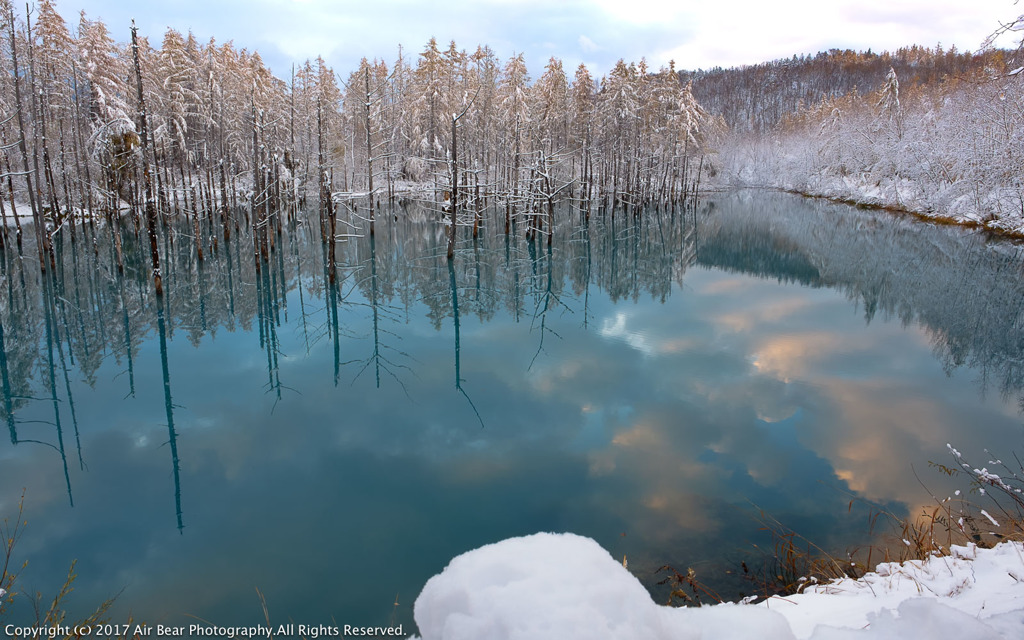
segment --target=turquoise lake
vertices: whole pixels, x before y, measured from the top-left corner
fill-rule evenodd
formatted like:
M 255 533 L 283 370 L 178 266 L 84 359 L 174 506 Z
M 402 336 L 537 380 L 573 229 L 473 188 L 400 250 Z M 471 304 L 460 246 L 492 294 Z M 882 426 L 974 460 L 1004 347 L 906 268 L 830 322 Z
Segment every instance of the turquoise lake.
M 124 224 L 125 273 L 117 273 L 107 227 L 88 237 L 59 242 L 57 271 L 43 279 L 32 249 L 3 251 L 0 308 L 5 438 L 0 439 L 0 517 L 15 517 L 22 494 L 27 528 L 16 549 L 21 589 L 53 597 L 74 560 L 78 577 L 65 605 L 75 617 L 114 595 L 113 620 L 180 625 L 202 620 L 219 625 L 263 624 L 262 593 L 272 624 L 412 625 L 412 604 L 426 580 L 463 552 L 510 536 L 565 530 L 594 538 L 663 600 L 658 567 L 689 568 L 730 600 L 755 590 L 736 570 L 758 556 L 753 545 L 771 545 L 758 514 L 762 512 L 833 552 L 870 542 L 868 519 L 881 508 L 905 518 L 966 484 L 937 472 L 929 463 L 951 464 L 948 442 L 976 465 L 1024 451 L 1024 248 L 980 233 L 812 200 L 753 191 L 719 196 L 685 211 L 646 211 L 642 217 L 559 211 L 552 242 L 525 240 L 522 223 L 506 236 L 502 212 L 489 212 L 477 239 L 462 231 L 453 263 L 446 260 L 445 226 L 420 204 L 381 210 L 371 239 L 366 222 L 346 209 L 337 250 L 337 286 L 330 287 L 315 214 L 286 223 L 269 261 L 257 272 L 246 228 L 197 259 L 190 223 L 166 228 L 162 239 L 165 297 L 154 297 L 146 248 Z M 21 595 L 12 622 L 31 621 L 31 607 Z M 203 223 L 204 244 L 221 231 Z

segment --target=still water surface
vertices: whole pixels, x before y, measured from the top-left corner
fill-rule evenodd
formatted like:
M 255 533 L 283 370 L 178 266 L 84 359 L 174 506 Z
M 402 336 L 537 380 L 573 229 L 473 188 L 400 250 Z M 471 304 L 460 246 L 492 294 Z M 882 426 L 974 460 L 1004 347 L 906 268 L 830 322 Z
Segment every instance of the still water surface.
M 190 237 L 174 227 L 164 240 L 166 295 L 161 309 L 152 295 L 144 249 L 126 229 L 127 270 L 119 277 L 103 229 L 96 244 L 62 245 L 57 277 L 43 283 L 33 258 L 4 253 L 2 286 L 3 420 L 11 435 L 0 443 L 0 515 L 12 516 L 23 488 L 28 529 L 16 553 L 30 562 L 20 586 L 52 596 L 75 559 L 77 588 L 66 603 L 74 616 L 118 593 L 114 616 L 154 624 L 256 624 L 264 621 L 257 589 L 265 596 L 272 623 L 379 625 L 399 621 L 412 628 L 412 603 L 425 581 L 461 552 L 508 537 L 542 531 L 569 531 L 593 537 L 657 593 L 658 566 L 690 567 L 730 598 L 750 586 L 728 573 L 765 539 L 756 516 L 759 508 L 823 546 L 837 550 L 865 541 L 870 502 L 907 516 L 930 500 L 914 472 L 937 494 L 955 488 L 928 461 L 948 463 L 947 441 L 981 464 L 993 452 L 1023 451 L 1020 397 L 1024 379 L 1024 259 L 1018 245 L 987 241 L 977 233 L 783 196 L 739 194 L 708 202 L 696 211 L 589 219 L 564 211 L 551 247 L 504 234 L 496 216 L 475 242 L 466 236 L 449 266 L 442 226 L 416 206 L 379 218 L 374 239 L 360 232 L 338 244 L 338 287 L 325 285 L 324 253 L 314 224 L 289 225 L 258 275 L 244 229 L 198 264 Z M 17 622 L 30 619 L 22 598 Z

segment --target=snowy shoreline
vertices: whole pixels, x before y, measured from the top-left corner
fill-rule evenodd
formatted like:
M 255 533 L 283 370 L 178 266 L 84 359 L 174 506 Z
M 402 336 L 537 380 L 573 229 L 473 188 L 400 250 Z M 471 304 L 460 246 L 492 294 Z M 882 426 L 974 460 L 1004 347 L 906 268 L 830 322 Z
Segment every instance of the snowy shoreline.
M 980 229 L 999 236 L 1014 239 L 1024 239 L 1024 219 L 1003 218 L 988 222 L 970 217 L 949 215 L 936 211 L 909 207 L 898 202 L 881 199 L 875 197 L 859 198 L 856 194 L 844 193 L 808 191 L 790 187 L 757 187 L 781 191 L 807 198 L 820 199 L 861 208 L 887 211 L 895 214 L 912 216 L 918 220 L 935 224 L 953 225 L 971 229 Z
M 574 534 L 540 533 L 487 545 L 454 558 L 446 568 L 427 582 L 415 603 L 414 617 L 424 640 L 448 640 L 552 638 L 693 640 L 700 639 L 826 640 L 899 638 L 905 640 L 945 638 L 1007 640 L 1024 637 L 1024 543 L 1004 542 L 991 549 L 954 546 L 949 556 L 934 556 L 925 561 L 880 564 L 876 570 L 857 580 L 847 579 L 814 586 L 797 595 L 772 598 L 756 605 L 722 604 L 697 608 L 674 608 L 655 604 L 640 582 L 593 540 Z
M 739 191 L 759 191 L 780 192 L 811 199 L 818 199 L 863 209 L 885 211 L 895 215 L 906 216 L 927 223 L 982 230 L 995 236 L 1016 240 L 1024 239 L 1024 217 L 1019 216 L 1015 217 L 1011 216 L 988 221 L 967 215 L 955 215 L 925 206 L 914 206 L 905 202 L 882 198 L 877 194 L 866 194 L 861 191 L 850 189 L 814 189 L 809 186 L 758 184 L 740 180 L 735 184 L 722 186 L 718 192 Z

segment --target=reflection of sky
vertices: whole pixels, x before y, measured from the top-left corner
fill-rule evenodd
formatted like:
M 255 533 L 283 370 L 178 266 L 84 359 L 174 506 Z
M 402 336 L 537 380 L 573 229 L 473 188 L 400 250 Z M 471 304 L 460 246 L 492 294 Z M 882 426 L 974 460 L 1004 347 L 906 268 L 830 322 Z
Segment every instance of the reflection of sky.
M 861 512 L 847 513 L 848 489 L 900 511 L 926 500 L 910 468 L 946 460 L 945 444 L 1012 446 L 1020 436 L 1020 418 L 996 397 L 981 398 L 968 372 L 945 375 L 922 330 L 895 322 L 866 322 L 845 296 L 828 288 L 810 289 L 712 269 L 692 268 L 665 303 L 644 299 L 614 303 L 594 287 L 589 298 L 592 326 L 584 330 L 579 314 L 549 313 L 543 335 L 538 323 L 499 314 L 486 324 L 469 315 L 461 317 L 461 386 L 480 412 L 484 429 L 454 382 L 454 329 L 450 318 L 432 330 L 421 305 L 413 307 L 410 326 L 389 320 L 383 340 L 407 369 L 394 368 L 404 387 L 385 375 L 378 390 L 371 371 L 356 375 L 374 348 L 367 307 L 342 307 L 342 376 L 334 386 L 332 349 L 319 299 L 311 321 L 322 335 L 308 351 L 296 300 L 289 299 L 290 321 L 280 328 L 282 398 L 267 389 L 266 357 L 254 331 L 221 332 L 194 348 L 178 333 L 168 355 L 181 467 L 184 533 L 177 533 L 158 344 L 148 340 L 135 358 L 136 395 L 123 401 L 128 381 L 112 360 L 100 369 L 95 387 L 73 386 L 85 466 L 79 469 L 67 416 L 64 421 L 75 507 L 70 509 L 59 459 L 53 450 L 31 445 L 2 446 L 1 486 L 27 487 L 26 510 L 31 529 L 18 549 L 29 560 L 35 588 L 48 590 L 75 557 L 80 581 L 71 603 L 79 608 L 124 589 L 117 606 L 148 622 L 186 623 L 185 613 L 223 624 L 261 621 L 255 587 L 265 594 L 273 621 L 385 623 L 396 592 L 406 621 L 418 588 L 456 553 L 502 538 L 544 530 L 567 530 L 592 536 L 644 577 L 660 564 L 723 563 L 757 533 L 753 504 L 824 544 L 846 544 L 862 534 Z M 37 402 L 19 413 L 20 420 L 48 420 L 48 406 Z

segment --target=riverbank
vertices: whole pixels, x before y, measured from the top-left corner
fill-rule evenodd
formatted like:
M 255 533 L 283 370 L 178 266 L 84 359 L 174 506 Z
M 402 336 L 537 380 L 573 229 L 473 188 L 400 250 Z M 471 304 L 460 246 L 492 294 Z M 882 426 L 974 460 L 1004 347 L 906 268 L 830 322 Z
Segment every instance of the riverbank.
M 963 215 L 954 215 L 936 210 L 929 205 L 914 206 L 898 198 L 884 198 L 880 192 L 862 185 L 851 184 L 848 189 L 828 188 L 815 190 L 807 187 L 800 188 L 792 186 L 782 187 L 774 189 L 809 198 L 822 199 L 841 204 L 846 204 L 860 208 L 886 211 L 896 214 L 911 216 L 921 221 L 945 225 L 953 225 L 982 230 L 1004 237 L 1015 239 L 1024 239 L 1024 214 L 998 217 L 967 214 Z
M 887 211 L 896 214 L 909 216 L 925 222 L 983 230 L 1007 238 L 1024 239 L 1024 208 L 1015 211 L 1005 198 L 999 198 L 996 193 L 968 204 L 942 191 L 927 195 L 923 187 L 911 185 L 905 180 L 880 180 L 873 182 L 848 176 L 795 175 L 791 172 L 783 171 L 768 175 L 761 167 L 741 165 L 733 162 L 727 175 L 723 176 L 722 188 L 776 191 L 853 206 L 864 209 Z

